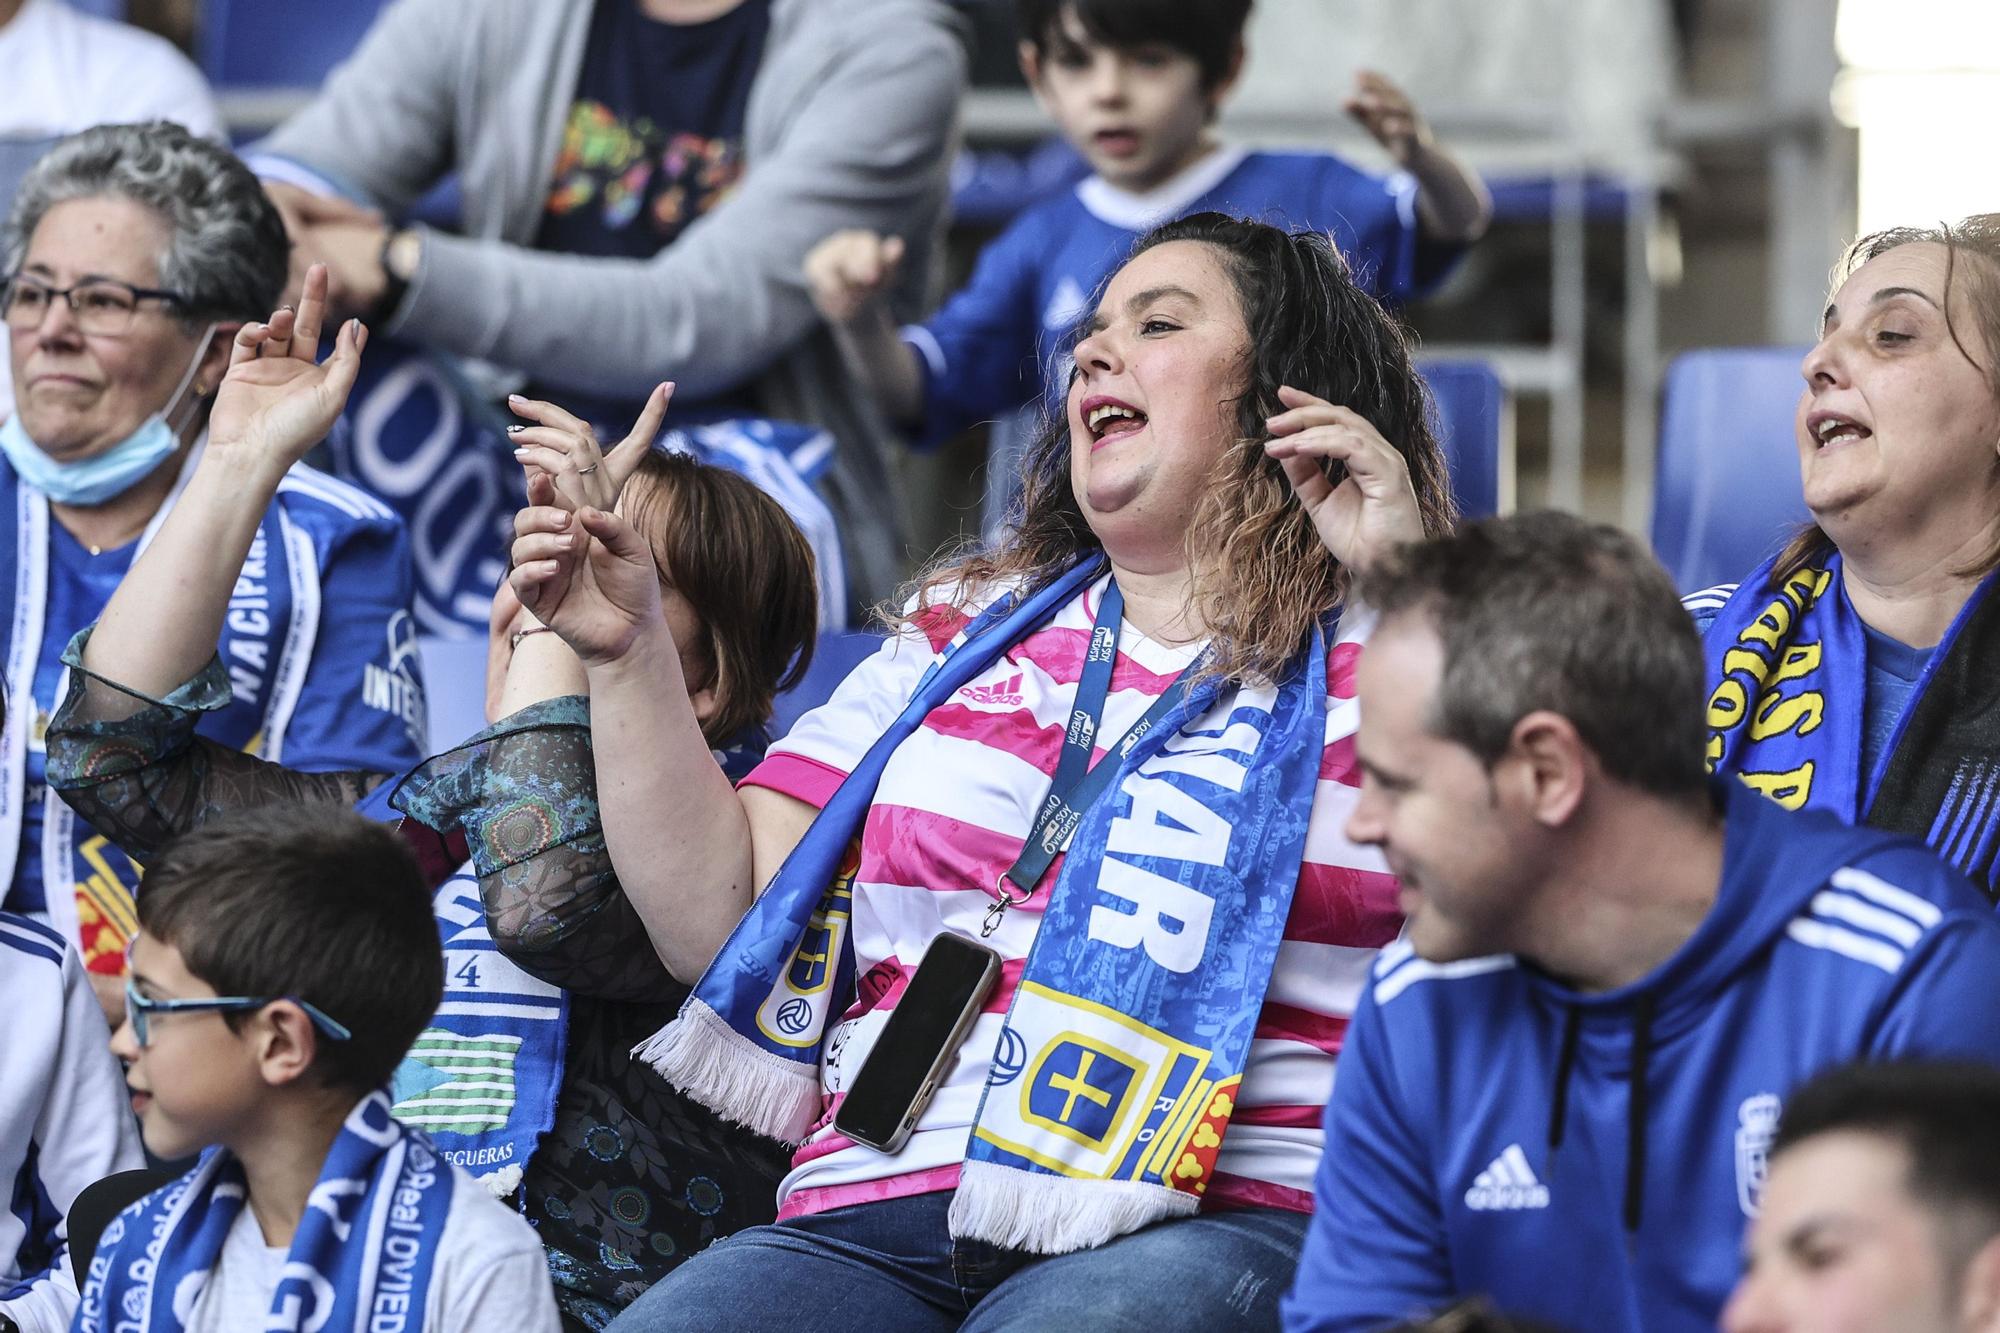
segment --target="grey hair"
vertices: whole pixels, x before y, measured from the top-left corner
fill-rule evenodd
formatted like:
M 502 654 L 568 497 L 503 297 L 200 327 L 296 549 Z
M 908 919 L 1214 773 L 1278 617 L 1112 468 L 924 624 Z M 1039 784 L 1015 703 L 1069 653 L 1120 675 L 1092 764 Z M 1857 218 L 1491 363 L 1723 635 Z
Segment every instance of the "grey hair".
M 35 229 L 51 206 L 76 199 L 116 195 L 153 210 L 167 225 L 171 236 L 158 261 L 158 286 L 189 298 L 177 314 L 192 327 L 210 319 L 258 320 L 271 314 L 288 280 L 289 242 L 282 220 L 251 170 L 226 147 L 199 137 L 171 121 L 97 126 L 63 139 L 36 163 L 19 185 L 0 235 L 0 255 L 7 275 L 18 271 Z

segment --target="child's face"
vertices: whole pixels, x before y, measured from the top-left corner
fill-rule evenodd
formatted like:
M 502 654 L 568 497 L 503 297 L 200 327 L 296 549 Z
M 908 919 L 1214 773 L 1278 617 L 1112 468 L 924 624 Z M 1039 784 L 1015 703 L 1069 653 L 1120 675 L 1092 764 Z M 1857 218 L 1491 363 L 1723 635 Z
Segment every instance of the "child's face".
M 1041 106 L 1096 172 L 1114 186 L 1137 192 L 1154 188 L 1194 161 L 1208 147 L 1204 127 L 1229 85 L 1203 90 L 1200 64 L 1191 56 L 1159 42 L 1123 48 L 1106 45 L 1089 36 L 1071 10 L 1061 14 L 1060 28 L 1040 50 L 1025 41 L 1019 50 L 1023 71 Z
M 157 1156 L 173 1161 L 230 1138 L 231 1131 L 247 1123 L 266 1089 L 251 1032 L 234 1032 L 219 1012 L 184 1013 L 154 1013 L 148 1021 L 148 1045 L 140 1047 L 130 1013 L 113 1035 L 111 1049 L 126 1065 L 126 1077 L 146 1147 Z M 130 961 L 133 985 L 143 997 L 154 999 L 214 998 L 217 991 L 188 972 L 178 949 L 141 931 L 134 942 Z

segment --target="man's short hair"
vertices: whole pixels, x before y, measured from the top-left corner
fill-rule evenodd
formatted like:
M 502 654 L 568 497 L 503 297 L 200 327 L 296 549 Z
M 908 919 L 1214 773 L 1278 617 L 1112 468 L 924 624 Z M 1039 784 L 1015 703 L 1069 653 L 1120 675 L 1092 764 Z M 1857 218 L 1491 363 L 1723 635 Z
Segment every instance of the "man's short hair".
M 1684 800 L 1705 785 L 1704 672 L 1700 640 L 1666 572 L 1644 548 L 1617 529 L 1551 510 L 1469 523 L 1450 535 L 1406 546 L 1377 562 L 1360 580 L 1359 597 L 1386 617 L 1414 614 L 1427 617 L 1441 640 L 1444 662 L 1430 727 L 1433 734 L 1469 749 L 1489 767 L 1505 753 L 1518 720 L 1542 709 L 1567 717 L 1612 778 L 1659 796 Z
M 1772 1161 L 1805 1141 L 1841 1131 L 1875 1136 L 1903 1148 L 1909 1163 L 1906 1190 L 1921 1207 L 1937 1216 L 1952 1268 L 1962 1266 L 1986 1241 L 2000 1234 L 2000 1139 L 1993 1130 L 2000 1124 L 2000 1070 L 1980 1064 L 1937 1061 L 1853 1063 L 1823 1072 L 1789 1094 L 1771 1151 Z
M 1203 89 L 1212 91 L 1228 75 L 1241 41 L 1253 0 L 1016 0 L 1017 30 L 1042 60 L 1069 44 L 1063 28 L 1064 15 L 1073 13 L 1084 32 L 1093 40 L 1117 49 L 1156 43 L 1193 58 L 1200 67 Z
M 348 1041 L 319 1034 L 314 1068 L 325 1083 L 362 1093 L 384 1086 L 440 1002 L 443 984 L 442 954 L 429 893 L 406 843 L 392 828 L 331 804 L 282 804 L 235 812 L 175 838 L 149 865 L 137 902 L 139 924 L 150 936 L 177 949 L 190 973 L 226 996 L 288 996 L 309 1002 L 350 1030 Z M 248 1016 L 228 1014 L 233 1027 Z

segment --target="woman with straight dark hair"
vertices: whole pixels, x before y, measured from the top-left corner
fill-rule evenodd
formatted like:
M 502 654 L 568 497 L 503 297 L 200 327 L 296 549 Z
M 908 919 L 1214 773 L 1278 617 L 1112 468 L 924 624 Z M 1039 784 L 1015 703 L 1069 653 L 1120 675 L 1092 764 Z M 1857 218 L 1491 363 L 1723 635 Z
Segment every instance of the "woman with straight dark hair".
M 1981 214 L 1949 226 L 1891 229 L 1863 237 L 1848 249 L 1815 345 L 1805 359 L 1796 431 L 1804 496 L 1815 522 L 1743 580 L 1686 599 L 1704 633 L 1709 662 L 1709 762 L 1791 808 L 1809 808 L 1921 838 L 1993 895 L 2000 889 L 2000 602 L 1992 595 L 2000 559 L 2000 214 Z
M 779 1220 L 702 1254 L 629 1309 L 618 1328 L 936 1328 L 1147 1323 L 1161 1328 L 1272 1325 L 1303 1234 L 1334 1060 L 1359 979 L 1400 926 L 1395 880 L 1340 828 L 1354 794 L 1352 675 L 1367 621 L 1341 616 L 1350 571 L 1391 544 L 1442 529 L 1451 518 L 1445 473 L 1402 331 L 1354 282 L 1327 240 L 1205 213 L 1157 229 L 1112 280 L 1077 343 L 1066 411 L 1034 449 L 1013 534 L 1001 548 L 946 562 L 921 580 L 890 638 L 735 789 L 700 765 L 671 632 L 625 520 L 596 507 L 532 506 L 517 521 L 514 587 L 586 664 L 606 849 L 661 958 L 695 993 L 640 1055 L 703 1103 L 799 1150 L 780 1190 Z M 588 471 L 585 450 L 554 469 Z

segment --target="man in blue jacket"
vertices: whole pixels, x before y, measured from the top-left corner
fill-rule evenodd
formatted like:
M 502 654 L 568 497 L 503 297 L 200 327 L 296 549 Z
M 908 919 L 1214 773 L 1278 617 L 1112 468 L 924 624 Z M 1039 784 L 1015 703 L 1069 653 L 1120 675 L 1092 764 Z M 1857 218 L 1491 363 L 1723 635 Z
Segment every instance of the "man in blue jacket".
M 1500 1309 L 1580 1329 L 1711 1330 L 1739 1271 L 1739 1236 L 1759 1205 L 1770 1144 L 1787 1093 L 1821 1068 L 1849 1060 L 1942 1055 L 2000 1063 L 2000 928 L 1979 891 L 1913 841 L 1782 808 L 1731 781 L 1711 786 L 1704 769 L 1700 645 L 1664 571 L 1617 531 L 1550 512 L 1488 522 L 1406 550 L 1368 573 L 1361 595 L 1383 618 L 1358 666 L 1362 789 L 1348 835 L 1380 847 L 1402 884 L 1407 936 L 1380 956 L 1340 1060 L 1311 1232 L 1285 1309 L 1287 1330 L 1370 1330 L 1469 1293 L 1486 1293 Z

